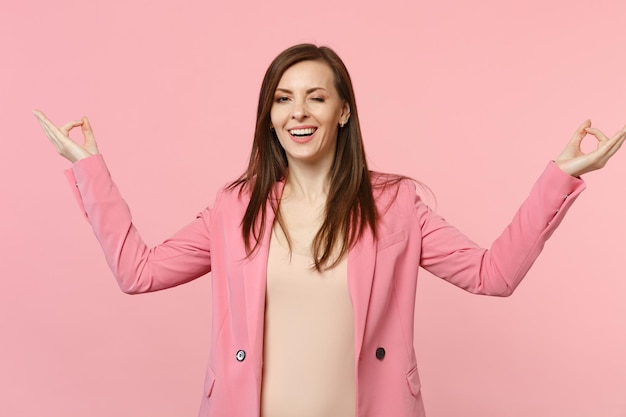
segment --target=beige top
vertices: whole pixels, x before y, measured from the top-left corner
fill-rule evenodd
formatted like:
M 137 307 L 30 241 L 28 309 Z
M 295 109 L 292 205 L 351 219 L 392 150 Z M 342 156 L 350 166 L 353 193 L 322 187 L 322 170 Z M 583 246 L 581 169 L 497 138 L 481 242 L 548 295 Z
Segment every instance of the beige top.
M 279 237 L 272 233 L 268 263 L 265 321 L 263 379 L 261 403 L 261 417 L 355 417 L 354 325 L 353 320 L 353 310 L 347 284 L 347 261 L 345 257 L 334 269 L 320 273 L 310 269 L 313 257 L 293 252 L 291 258 L 283 235 Z

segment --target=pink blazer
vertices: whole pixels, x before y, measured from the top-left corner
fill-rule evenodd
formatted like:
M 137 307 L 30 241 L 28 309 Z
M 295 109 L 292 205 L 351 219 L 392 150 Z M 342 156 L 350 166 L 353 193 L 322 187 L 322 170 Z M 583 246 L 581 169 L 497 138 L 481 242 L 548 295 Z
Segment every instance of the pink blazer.
M 583 181 L 564 173 L 551 162 L 536 183 L 510 224 L 488 250 L 479 247 L 427 207 L 416 194 L 414 184 L 409 181 L 402 182 L 397 189 L 379 192 L 375 196 L 380 215 L 378 237 L 375 241 L 369 232 L 348 252 L 348 284 L 354 311 L 355 360 L 357 397 L 356 412 L 358 417 L 408 417 L 425 416 L 413 344 L 414 310 L 418 270 L 420 266 L 455 285 L 473 293 L 503 296 L 509 296 L 520 282 L 576 197 L 585 187 Z M 258 252 L 247 259 L 241 235 L 240 223 L 248 202 L 247 196 L 224 190 L 220 191 L 213 206 L 201 211 L 195 220 L 158 246 L 151 248 L 146 246 L 132 223 L 129 209 L 112 181 L 102 157 L 98 155 L 77 162 L 67 174 L 75 188 L 80 203 L 104 251 L 105 256 L 123 291 L 132 294 L 159 290 L 179 285 L 212 272 L 212 334 L 208 365 L 199 416 L 204 417 L 251 417 L 259 415 L 263 360 L 264 306 L 269 237 L 267 232 Z M 270 211 L 266 222 L 268 231 L 274 219 Z

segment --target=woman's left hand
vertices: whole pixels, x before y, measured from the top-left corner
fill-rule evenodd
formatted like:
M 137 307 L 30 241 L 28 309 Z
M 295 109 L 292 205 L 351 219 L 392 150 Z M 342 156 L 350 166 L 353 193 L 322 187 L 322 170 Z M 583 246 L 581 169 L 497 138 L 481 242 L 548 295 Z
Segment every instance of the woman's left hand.
M 555 162 L 559 168 L 570 175 L 577 177 L 585 173 L 602 168 L 605 166 L 608 161 L 619 149 L 626 139 L 626 126 L 621 130 L 616 133 L 613 137 L 609 138 L 599 130 L 591 127 L 591 121 L 587 120 L 577 129 L 572 138 Z M 598 141 L 597 149 L 585 154 L 581 148 L 581 143 L 587 134 L 595 136 Z

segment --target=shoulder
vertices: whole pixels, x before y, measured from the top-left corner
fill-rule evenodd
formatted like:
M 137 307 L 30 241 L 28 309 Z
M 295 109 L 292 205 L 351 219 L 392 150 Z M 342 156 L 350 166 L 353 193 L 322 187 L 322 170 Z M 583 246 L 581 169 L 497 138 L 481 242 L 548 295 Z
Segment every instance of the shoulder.
M 411 180 L 407 177 L 395 174 L 373 172 L 369 175 L 372 186 L 372 194 L 377 207 L 378 213 L 381 218 L 395 217 L 399 214 L 406 214 L 410 206 L 410 201 L 416 196 L 414 185 Z
M 238 207 L 242 207 L 245 209 L 250 199 L 250 194 L 244 185 L 234 183 L 233 181 L 222 185 L 218 190 L 212 205 L 211 206 L 212 210 L 216 212 L 236 212 Z
M 215 206 L 222 205 L 230 207 L 237 206 L 247 207 L 252 197 L 252 185 L 244 181 L 239 180 L 227 183 L 222 186 L 217 193 L 217 196 L 215 200 Z M 272 186 L 268 200 L 279 199 L 284 185 L 284 181 L 278 181 Z
M 416 185 L 418 181 L 406 176 L 397 174 L 376 172 L 372 171 L 370 174 L 370 181 L 371 183 L 373 196 L 376 201 L 394 200 L 400 197 L 406 197 L 407 195 L 416 196 Z
M 370 179 L 372 186 L 373 197 L 379 210 L 384 213 L 393 207 L 405 212 L 414 210 L 418 206 L 425 206 L 429 205 L 423 200 L 435 202 L 435 196 L 431 189 L 423 183 L 413 178 L 397 174 L 374 172 L 370 172 Z

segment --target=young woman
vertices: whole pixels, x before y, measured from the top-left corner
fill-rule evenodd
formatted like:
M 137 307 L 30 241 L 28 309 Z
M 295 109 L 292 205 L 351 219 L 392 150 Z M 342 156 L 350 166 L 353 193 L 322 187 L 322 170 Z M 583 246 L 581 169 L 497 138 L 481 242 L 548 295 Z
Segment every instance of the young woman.
M 579 175 L 602 167 L 626 140 L 626 127 L 610 139 L 586 122 L 578 128 L 560 156 L 548 165 L 514 218 L 489 250 L 479 247 L 429 209 L 416 194 L 414 184 L 405 177 L 368 172 L 352 85 L 344 64 L 331 49 L 303 43 L 283 51 L 269 66 L 261 87 L 254 140 L 248 168 L 241 178 L 222 189 L 213 205 L 201 212 L 195 220 L 162 244 L 148 249 L 132 224 L 130 212 L 111 179 L 86 118 L 57 127 L 39 111 L 33 112 L 60 154 L 75 164 L 68 173 L 80 202 L 122 290 L 129 293 L 155 291 L 179 285 L 212 271 L 212 339 L 200 416 L 223 417 L 332 417 L 423 416 L 424 411 L 413 344 L 413 322 L 417 274 L 420 266 L 472 293 L 507 296 L 516 288 L 584 185 Z M 579 145 L 588 133 L 598 138 L 598 149 L 585 155 Z M 69 131 L 80 126 L 86 140 L 82 146 L 69 139 Z

